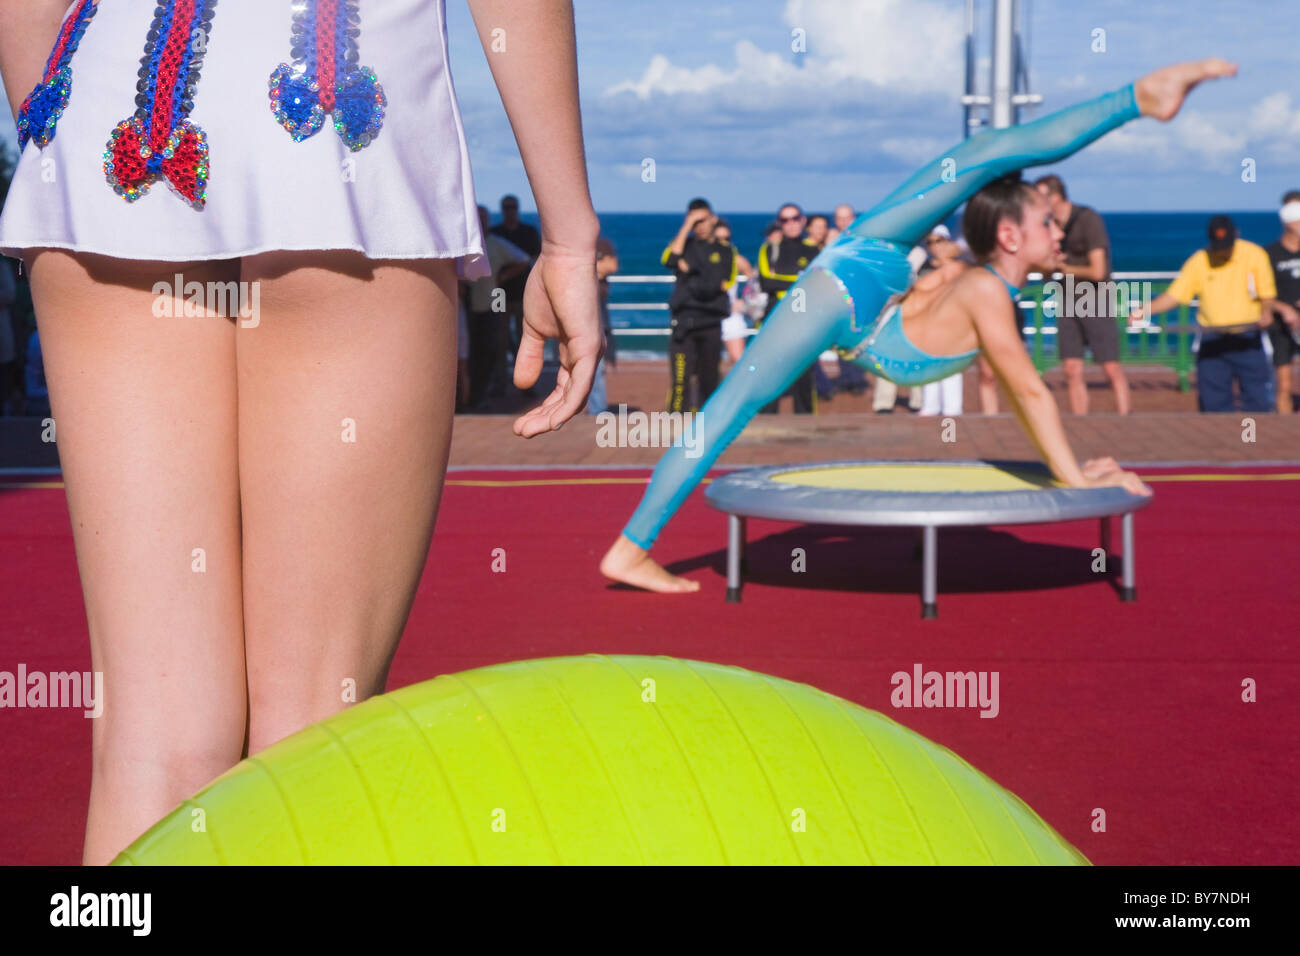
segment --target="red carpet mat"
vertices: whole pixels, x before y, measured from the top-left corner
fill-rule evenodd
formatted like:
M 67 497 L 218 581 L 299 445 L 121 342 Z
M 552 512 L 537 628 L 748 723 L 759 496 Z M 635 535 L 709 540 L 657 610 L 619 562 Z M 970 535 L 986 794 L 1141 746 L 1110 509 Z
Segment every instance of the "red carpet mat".
M 808 683 L 880 711 L 952 749 L 1023 799 L 1097 864 L 1300 864 L 1300 830 L 1294 811 L 1300 696 L 1296 574 L 1300 564 L 1300 477 L 1280 468 L 1147 470 L 1158 500 L 1137 516 L 1138 603 L 1122 604 L 1110 582 L 1091 572 L 1096 521 L 940 532 L 939 619 L 920 621 L 915 532 L 811 527 L 750 520 L 749 580 L 741 604 L 725 604 L 725 519 L 696 493 L 666 530 L 655 553 L 670 569 L 703 582 L 698 595 L 657 596 L 606 585 L 596 563 L 635 506 L 648 471 L 451 472 L 430 558 L 389 686 L 501 661 L 591 652 L 667 655 L 733 664 Z M 70 525 L 61 488 L 20 487 L 14 478 L 0 488 L 0 672 L 88 670 L 89 653 Z M 4 709 L 0 711 L 0 863 L 78 863 L 89 787 L 91 724 L 78 710 Z M 982 719 L 977 709 L 894 708 L 891 674 L 922 670 L 998 672 L 998 716 Z M 805 549 L 807 571 L 790 570 L 794 548 Z M 491 570 L 496 548 L 505 549 L 506 572 Z M 1258 702 L 1243 702 L 1243 681 L 1255 684 Z

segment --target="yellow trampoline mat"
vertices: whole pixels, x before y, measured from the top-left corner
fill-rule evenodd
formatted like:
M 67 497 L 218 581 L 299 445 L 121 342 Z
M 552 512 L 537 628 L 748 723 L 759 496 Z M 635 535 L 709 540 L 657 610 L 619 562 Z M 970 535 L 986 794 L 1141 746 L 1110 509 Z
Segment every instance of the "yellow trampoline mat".
M 902 492 L 964 492 L 1037 490 L 1059 487 L 1051 476 L 986 467 L 949 465 L 937 463 L 921 465 L 890 464 L 808 469 L 784 472 L 771 476 L 773 481 L 804 486 L 850 490 Z

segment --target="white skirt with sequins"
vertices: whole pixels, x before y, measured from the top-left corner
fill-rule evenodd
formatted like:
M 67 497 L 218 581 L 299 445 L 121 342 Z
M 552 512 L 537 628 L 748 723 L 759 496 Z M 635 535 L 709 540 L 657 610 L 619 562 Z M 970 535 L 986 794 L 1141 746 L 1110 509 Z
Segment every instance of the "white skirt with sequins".
M 296 142 L 272 111 L 267 81 L 281 63 L 290 63 L 294 4 L 288 0 L 217 0 L 189 119 L 207 135 L 209 177 L 201 209 L 159 181 L 135 201 L 127 201 L 106 178 L 105 151 L 115 127 L 136 112 L 138 73 L 156 5 L 140 0 L 101 0 L 71 60 L 70 96 L 50 141 L 41 149 L 34 140 L 25 144 L 0 219 L 0 253 L 20 258 L 24 249 L 52 247 L 129 259 L 180 261 L 235 258 L 275 250 L 350 249 L 372 258 L 455 258 L 462 278 L 488 275 L 465 136 L 449 69 L 444 0 L 359 0 L 360 32 L 357 42 L 360 66 L 374 71 L 387 100 L 380 132 L 363 148 L 352 151 L 327 119 L 316 134 Z

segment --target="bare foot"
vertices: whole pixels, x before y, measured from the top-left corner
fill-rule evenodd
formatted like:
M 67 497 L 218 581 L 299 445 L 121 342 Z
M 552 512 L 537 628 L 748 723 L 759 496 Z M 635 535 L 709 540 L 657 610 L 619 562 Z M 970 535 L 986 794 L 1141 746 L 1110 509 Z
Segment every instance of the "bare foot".
M 1135 85 L 1136 100 L 1141 114 L 1165 121 L 1172 119 L 1178 112 L 1188 92 L 1201 82 L 1208 79 L 1235 76 L 1238 68 L 1233 62 L 1213 57 L 1201 60 L 1175 64 L 1156 71 L 1140 79 Z
M 699 583 L 670 573 L 652 559 L 647 552 L 621 534 L 600 562 L 600 572 L 612 580 L 659 593 L 682 593 L 699 591 Z

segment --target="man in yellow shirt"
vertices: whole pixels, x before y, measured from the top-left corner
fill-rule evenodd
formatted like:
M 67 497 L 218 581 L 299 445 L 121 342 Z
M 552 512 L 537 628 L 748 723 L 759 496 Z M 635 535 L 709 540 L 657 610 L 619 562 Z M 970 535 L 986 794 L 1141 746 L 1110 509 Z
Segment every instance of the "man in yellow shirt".
M 1200 408 L 1206 412 L 1234 412 L 1233 380 L 1237 382 L 1243 411 L 1272 411 L 1275 406 L 1273 370 L 1264 346 L 1262 330 L 1272 322 L 1275 310 L 1289 323 L 1300 318 L 1287 304 L 1277 302 L 1272 263 L 1263 247 L 1237 238 L 1235 223 L 1226 215 L 1216 215 L 1210 219 L 1208 246 L 1189 257 L 1169 289 L 1151 302 L 1150 313 L 1154 315 L 1199 298 L 1198 324 L 1202 327 L 1197 354 L 1197 383 Z M 1129 320 L 1135 324 L 1146 320 L 1140 308 L 1132 310 Z

